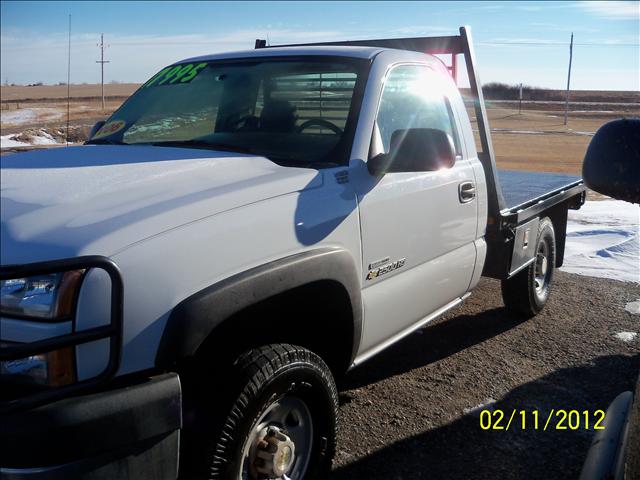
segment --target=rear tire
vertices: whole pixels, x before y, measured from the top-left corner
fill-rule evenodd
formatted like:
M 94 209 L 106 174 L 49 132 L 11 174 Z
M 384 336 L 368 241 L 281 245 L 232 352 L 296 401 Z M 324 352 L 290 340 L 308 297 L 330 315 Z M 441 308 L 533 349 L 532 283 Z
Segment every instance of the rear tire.
M 229 399 L 230 408 L 206 412 L 201 418 L 214 417 L 199 437 L 200 457 L 192 459 L 200 466 L 191 465 L 189 478 L 204 478 L 212 480 L 252 480 L 260 478 L 287 478 L 294 480 L 320 479 L 328 475 L 335 450 L 338 406 L 337 390 L 329 369 L 320 357 L 304 348 L 287 344 L 272 344 L 250 350 L 239 356 L 228 372 L 226 385 L 222 385 L 224 392 L 215 392 L 214 396 L 223 396 Z M 206 401 L 202 405 L 213 407 L 217 402 L 212 398 L 210 403 Z
M 556 253 L 555 234 L 552 221 L 546 216 L 539 223 L 536 241 L 536 255 L 533 263 L 509 279 L 501 281 L 502 297 L 507 310 L 529 319 L 541 312 L 549 297 L 556 259 Z

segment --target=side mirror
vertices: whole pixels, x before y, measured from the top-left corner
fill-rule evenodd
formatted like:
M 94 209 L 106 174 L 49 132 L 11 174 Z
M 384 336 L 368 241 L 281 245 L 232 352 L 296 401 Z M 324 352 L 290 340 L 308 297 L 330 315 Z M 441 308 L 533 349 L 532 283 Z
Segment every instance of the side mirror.
M 98 131 L 105 123 L 105 120 L 101 120 L 97 122 L 96 122 L 91 129 L 88 138 L 89 141 Z
M 595 191 L 617 199 L 640 204 L 640 119 L 620 119 L 608 123 L 600 127 L 592 139 L 587 150 L 583 164 L 582 174 L 587 186 Z
M 381 175 L 387 172 L 417 172 L 434 171 L 454 166 L 456 155 L 453 139 L 444 131 L 435 129 L 419 128 L 395 130 L 391 136 L 390 153 L 381 153 L 369 159 L 367 165 L 371 175 Z

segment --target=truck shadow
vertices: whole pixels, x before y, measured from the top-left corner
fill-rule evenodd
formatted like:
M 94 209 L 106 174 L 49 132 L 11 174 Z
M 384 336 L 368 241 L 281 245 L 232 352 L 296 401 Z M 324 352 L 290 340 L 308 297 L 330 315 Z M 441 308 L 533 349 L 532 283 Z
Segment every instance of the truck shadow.
M 476 410 L 465 414 L 450 423 L 398 441 L 354 462 L 336 468 L 331 475 L 331 480 L 354 479 L 439 479 L 502 478 L 551 479 L 577 478 L 593 437 L 593 422 L 586 431 L 582 422 L 578 429 L 555 429 L 560 417 L 553 416 L 549 428 L 543 432 L 544 422 L 552 409 L 588 411 L 591 423 L 594 419 L 593 412 L 598 409 L 606 410 L 610 402 L 620 393 L 626 390 L 633 390 L 640 366 L 640 356 L 611 355 L 599 357 L 587 364 L 559 370 L 516 388 L 487 408 L 505 411 L 504 425 L 513 409 L 529 411 L 527 429 L 521 429 L 521 419 L 514 421 L 509 430 L 483 430 L 480 426 L 480 411 Z M 538 429 L 533 428 L 533 417 L 530 412 L 538 410 L 540 420 Z
M 350 165 L 331 169 L 319 170 L 316 176 L 299 192 L 294 217 L 294 226 L 297 240 L 303 245 L 308 246 L 314 245 L 324 240 L 336 231 L 349 216 L 357 214 L 358 204 L 358 194 L 362 198 L 370 192 L 380 181 L 382 177 L 370 175 L 364 161 L 360 159 L 350 160 Z M 318 184 L 323 185 L 322 189 L 314 188 Z M 335 182 L 332 178 L 340 179 Z
M 341 389 L 347 389 L 358 388 L 398 374 L 403 373 L 433 363 L 500 334 L 517 326 L 527 320 L 509 313 L 505 308 L 495 308 L 473 315 L 459 315 L 425 327 L 410 335 L 382 352 L 348 374 L 342 381 L 340 385 Z

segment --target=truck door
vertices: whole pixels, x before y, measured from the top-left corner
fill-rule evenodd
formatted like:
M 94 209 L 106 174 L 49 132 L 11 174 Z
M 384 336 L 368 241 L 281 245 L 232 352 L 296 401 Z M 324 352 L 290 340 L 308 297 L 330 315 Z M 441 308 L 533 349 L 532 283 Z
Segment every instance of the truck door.
M 476 235 L 477 209 L 473 169 L 462 148 L 455 117 L 442 85 L 442 74 L 425 65 L 396 65 L 387 75 L 382 91 L 374 131 L 379 147 L 388 153 L 392 133 L 397 130 L 412 128 L 433 128 L 443 130 L 453 138 L 458 153 L 453 167 L 431 172 L 399 172 L 387 173 L 361 185 L 358 194 L 360 210 L 363 256 L 363 303 L 366 317 L 359 354 L 364 354 L 454 301 L 467 291 L 473 272 L 476 255 L 474 242 Z

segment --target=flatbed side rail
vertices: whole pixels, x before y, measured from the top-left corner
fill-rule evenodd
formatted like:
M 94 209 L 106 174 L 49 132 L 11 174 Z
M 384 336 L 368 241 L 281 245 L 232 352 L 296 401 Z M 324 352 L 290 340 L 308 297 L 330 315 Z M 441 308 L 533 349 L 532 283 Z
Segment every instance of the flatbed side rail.
M 255 42 L 255 49 L 281 46 L 363 46 L 399 49 L 437 55 L 451 55 L 451 65 L 449 69 L 454 79 L 457 79 L 457 55 L 462 54 L 465 60 L 465 64 L 470 84 L 470 90 L 474 105 L 474 109 L 478 126 L 481 148 L 479 158 L 484 168 L 489 194 L 487 233 L 490 237 L 496 235 L 501 230 L 503 221 L 501 213 L 505 208 L 505 203 L 500 186 L 490 132 L 489 124 L 480 81 L 476 65 L 476 58 L 469 26 L 463 26 L 459 28 L 460 35 L 452 36 L 357 40 L 281 45 L 267 45 L 266 41 L 258 38 Z
M 578 180 L 561 188 L 550 191 L 544 194 L 518 205 L 504 209 L 501 213 L 504 226 L 514 226 L 519 225 L 534 217 L 538 216 L 546 210 L 556 205 L 566 201 L 570 201 L 569 208 L 578 208 L 583 205 L 586 198 L 586 188 L 582 180 Z
M 122 276 L 118 267 L 110 258 L 96 255 L 18 265 L 0 266 L 0 280 L 5 280 L 45 274 L 84 269 L 102 269 L 109 275 L 111 284 L 110 310 L 110 320 L 109 324 L 28 343 L 4 344 L 0 348 L 0 362 L 16 360 L 68 347 L 72 347 L 102 339 L 109 339 L 109 358 L 105 370 L 97 376 L 65 386 L 53 387 L 26 393 L 15 398 L 11 397 L 0 401 L 0 413 L 31 408 L 89 390 L 100 386 L 115 376 L 120 365 L 123 329 L 123 300 L 124 290 Z M 0 388 L 8 390 L 10 385 L 3 383 Z

